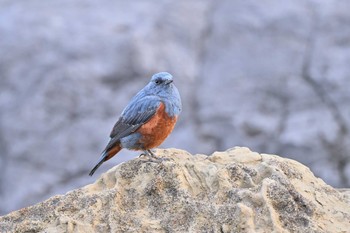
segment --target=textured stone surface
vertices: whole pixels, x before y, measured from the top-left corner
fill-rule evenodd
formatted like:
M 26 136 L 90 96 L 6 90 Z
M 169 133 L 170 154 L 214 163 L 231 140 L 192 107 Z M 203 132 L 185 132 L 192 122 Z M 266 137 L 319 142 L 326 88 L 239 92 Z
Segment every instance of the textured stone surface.
M 118 165 L 101 176 L 95 183 L 59 196 L 55 196 L 39 204 L 16 211 L 0 218 L 0 232 L 7 232 L 294 232 L 347 232 L 350 226 L 350 200 L 345 190 L 341 193 L 314 176 L 307 167 L 293 160 L 285 159 L 278 156 L 253 152 L 246 148 L 238 147 L 224 152 L 216 152 L 210 156 L 197 154 L 193 156 L 186 151 L 174 149 L 164 150 L 157 150 L 156 154 L 169 160 L 162 163 L 149 162 L 145 159 L 139 158 Z
M 102 0 L 52 0 L 48 1 L 32 0 L 1 0 L 0 6 L 0 184 L 1 214 L 41 201 L 55 194 L 63 193 L 91 182 L 91 178 L 86 175 L 95 162 L 107 141 L 107 137 L 117 117 L 132 95 L 146 83 L 154 72 L 165 70 L 174 74 L 175 80 L 183 98 L 184 110 L 173 133 L 163 146 L 186 149 L 192 153 L 210 153 L 236 145 L 249 147 L 257 151 L 276 154 L 295 159 L 307 165 L 316 174 L 335 187 L 350 187 L 350 148 L 349 122 L 350 106 L 349 78 L 350 70 L 350 13 L 350 2 L 343 0 L 298 0 L 283 2 L 277 0 L 261 1 L 171 1 L 167 0 L 157 1 L 144 0 L 128 1 Z M 121 155 L 104 165 L 99 174 L 119 162 L 130 159 L 138 154 L 123 151 Z

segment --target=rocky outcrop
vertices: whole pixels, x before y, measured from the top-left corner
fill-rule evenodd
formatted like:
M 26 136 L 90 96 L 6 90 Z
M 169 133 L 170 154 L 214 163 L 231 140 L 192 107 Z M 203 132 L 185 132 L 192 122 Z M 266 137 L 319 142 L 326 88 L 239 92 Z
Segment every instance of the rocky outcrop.
M 157 155 L 168 159 L 160 163 L 150 162 L 144 158 L 138 158 L 118 165 L 101 176 L 95 183 L 59 196 L 55 196 L 34 206 L 22 209 L 0 218 L 0 232 L 7 232 L 294 232 L 347 232 L 350 228 L 350 200 L 347 191 L 339 192 L 313 175 L 307 167 L 295 161 L 281 158 L 275 155 L 261 154 L 251 151 L 247 148 L 236 148 L 221 152 L 216 152 L 210 156 L 198 154 L 193 156 L 185 151 L 173 149 L 156 151 Z

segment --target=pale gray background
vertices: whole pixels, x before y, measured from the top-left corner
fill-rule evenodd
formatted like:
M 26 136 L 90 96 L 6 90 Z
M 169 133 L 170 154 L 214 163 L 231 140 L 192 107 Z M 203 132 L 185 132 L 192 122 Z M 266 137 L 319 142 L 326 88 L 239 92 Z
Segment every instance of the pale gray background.
M 159 70 L 172 72 L 183 99 L 183 113 L 174 132 L 162 146 L 180 148 L 195 153 L 210 153 L 236 146 L 247 146 L 258 152 L 274 153 L 297 160 L 309 166 L 315 174 L 335 187 L 349 187 L 350 165 L 349 159 L 350 99 L 350 0 L 299 0 L 281 1 L 277 0 L 169 1 L 55 0 L 0 0 L 0 214 L 41 201 L 55 194 L 59 194 L 95 181 L 99 174 L 122 161 L 136 157 L 138 153 L 122 151 L 119 156 L 104 164 L 92 178 L 87 175 L 108 140 L 109 133 L 118 116 L 131 97 L 148 82 L 151 75 Z

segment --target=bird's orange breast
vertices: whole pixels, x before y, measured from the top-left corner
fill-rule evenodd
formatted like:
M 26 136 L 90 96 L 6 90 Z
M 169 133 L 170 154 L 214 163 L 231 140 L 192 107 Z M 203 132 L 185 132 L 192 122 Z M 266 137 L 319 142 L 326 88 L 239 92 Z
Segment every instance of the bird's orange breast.
M 153 117 L 146 123 L 140 127 L 140 128 L 136 131 L 142 135 L 140 142 L 143 146 L 144 149 L 151 149 L 156 147 L 160 145 L 168 136 L 172 131 L 173 130 L 177 120 L 177 116 L 171 117 L 169 117 L 167 113 L 165 111 L 165 106 L 162 102 L 160 106 Z

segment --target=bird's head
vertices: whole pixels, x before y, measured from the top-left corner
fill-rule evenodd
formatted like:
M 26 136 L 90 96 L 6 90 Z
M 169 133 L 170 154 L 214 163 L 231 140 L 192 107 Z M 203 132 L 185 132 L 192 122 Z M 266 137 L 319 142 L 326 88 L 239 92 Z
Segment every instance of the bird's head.
M 172 111 L 168 114 L 170 115 L 178 115 L 181 111 L 182 106 L 181 102 L 181 98 L 179 93 L 176 87 L 173 82 L 173 77 L 170 73 L 166 72 L 161 72 L 153 75 L 148 85 L 141 91 L 142 95 L 153 95 L 157 96 L 161 98 L 161 100 L 168 100 L 169 103 L 170 101 L 171 107 L 167 110 Z
M 154 86 L 158 86 L 162 87 L 162 86 L 164 87 L 172 83 L 173 81 L 173 77 L 170 73 L 166 72 L 159 72 L 161 73 L 157 73 L 152 76 L 151 81 L 152 82 Z
M 173 82 L 173 77 L 170 73 L 166 72 L 161 72 L 153 75 L 149 84 L 148 85 L 149 89 L 153 94 L 164 95 L 171 92 L 174 87 Z

